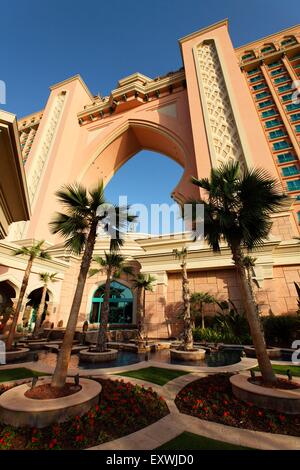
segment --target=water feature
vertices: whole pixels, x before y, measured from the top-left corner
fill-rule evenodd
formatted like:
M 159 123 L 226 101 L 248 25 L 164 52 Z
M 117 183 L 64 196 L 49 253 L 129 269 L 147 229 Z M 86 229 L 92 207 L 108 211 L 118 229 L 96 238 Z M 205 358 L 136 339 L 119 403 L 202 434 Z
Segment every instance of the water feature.
M 227 349 L 213 352 L 206 354 L 205 360 L 199 361 L 188 361 L 180 362 L 172 360 L 171 361 L 169 349 L 165 349 L 155 352 L 149 352 L 147 355 L 149 361 L 154 361 L 156 362 L 191 366 L 206 367 L 204 366 L 212 367 L 223 366 L 233 364 L 240 361 L 241 351 Z M 145 353 L 138 354 L 134 352 L 119 350 L 117 360 L 94 364 L 80 363 L 78 354 L 72 354 L 71 357 L 69 366 L 70 368 L 87 369 L 94 369 L 103 368 L 118 367 L 137 363 L 145 360 L 146 356 Z M 44 350 L 39 351 L 33 351 L 28 354 L 27 362 L 38 361 L 39 366 L 45 365 L 55 367 L 58 354 Z M 17 360 L 14 364 L 18 364 Z

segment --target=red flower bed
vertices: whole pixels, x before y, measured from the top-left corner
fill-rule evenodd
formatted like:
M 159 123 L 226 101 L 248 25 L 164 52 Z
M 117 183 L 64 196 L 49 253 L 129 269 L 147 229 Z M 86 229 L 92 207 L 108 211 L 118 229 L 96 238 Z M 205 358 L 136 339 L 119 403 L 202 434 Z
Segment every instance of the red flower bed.
M 146 389 L 142 387 L 121 381 L 99 380 L 103 387 L 99 404 L 81 417 L 77 416 L 64 423 L 56 424 L 42 429 L 30 428 L 14 428 L 0 423 L 0 450 L 13 449 L 33 449 L 46 450 L 69 449 L 81 449 L 94 446 L 123 436 L 136 431 L 152 423 L 165 416 L 169 411 L 164 400 L 160 397 L 150 388 Z M 0 387 L 0 394 L 9 388 Z
M 229 380 L 230 374 L 217 374 L 200 379 L 190 384 L 181 390 L 177 396 L 175 402 L 179 410 L 183 413 L 188 414 L 206 420 L 241 428 L 287 435 L 300 436 L 300 415 L 291 415 L 280 413 L 255 406 L 251 403 L 246 403 L 235 398 L 232 392 L 231 385 Z

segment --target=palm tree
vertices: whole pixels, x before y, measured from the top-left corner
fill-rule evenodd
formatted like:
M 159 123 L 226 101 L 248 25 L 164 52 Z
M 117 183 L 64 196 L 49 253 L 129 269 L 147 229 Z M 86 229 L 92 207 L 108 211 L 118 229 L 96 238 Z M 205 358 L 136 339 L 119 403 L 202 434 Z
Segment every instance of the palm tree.
M 42 258 L 40 259 L 50 260 L 51 258 L 48 252 L 43 249 L 44 240 L 35 242 L 32 246 L 23 246 L 13 251 L 13 255 L 17 256 L 21 255 L 29 257 L 26 269 L 24 273 L 22 284 L 18 301 L 13 318 L 6 344 L 6 348 L 8 351 L 12 349 L 13 339 L 14 341 L 15 332 L 24 297 L 28 284 L 29 278 L 32 268 L 33 263 L 36 258 Z
M 193 349 L 193 336 L 192 332 L 193 326 L 193 322 L 191 317 L 190 300 L 189 282 L 187 274 L 186 262 L 187 254 L 187 249 L 188 248 L 184 247 L 180 250 L 174 249 L 173 252 L 175 258 L 181 261 L 182 287 L 183 309 L 183 318 L 184 322 L 183 337 L 183 342 L 182 346 L 183 350 L 187 351 Z
M 196 292 L 192 294 L 191 293 L 190 301 L 193 313 L 197 313 L 199 310 L 201 317 L 201 328 L 203 329 L 205 328 L 204 309 L 204 305 L 207 304 L 214 304 L 216 301 L 215 297 L 207 292 Z
M 137 291 L 137 316 L 138 336 L 143 342 L 146 335 L 145 330 L 145 313 L 146 295 L 146 291 L 153 291 L 153 284 L 156 280 L 156 278 L 149 274 L 147 275 L 143 273 L 139 273 L 135 278 L 133 282 L 133 286 Z
M 243 257 L 243 265 L 245 269 L 249 286 L 250 290 L 251 290 L 251 294 L 256 304 L 257 310 L 258 308 L 258 306 L 256 302 L 255 297 L 253 286 L 253 277 L 252 279 L 253 273 L 253 269 L 257 260 L 257 258 L 252 257 L 248 255 L 247 255 Z
M 57 273 L 50 273 L 46 272 L 44 273 L 40 273 L 40 279 L 43 283 L 43 287 L 41 299 L 36 315 L 36 319 L 35 324 L 33 335 L 34 337 L 38 336 L 39 331 L 41 324 L 42 316 L 45 308 L 45 304 L 48 285 L 50 283 L 58 282 Z
M 89 274 L 90 277 L 101 272 L 106 272 L 106 278 L 104 290 L 103 305 L 102 303 L 100 323 L 97 338 L 97 343 L 94 351 L 103 352 L 107 350 L 107 330 L 109 310 L 110 287 L 112 280 L 120 277 L 122 273 L 132 275 L 133 271 L 131 267 L 125 265 L 125 257 L 112 250 L 108 254 L 105 251 L 104 258 L 97 256 L 93 258 L 93 261 L 99 265 L 99 268 L 90 269 Z
M 238 162 L 226 164 L 211 170 L 210 179 L 205 178 L 199 179 L 191 178 L 194 184 L 206 190 L 208 197 L 199 201 L 204 207 L 204 237 L 215 252 L 220 252 L 220 243 L 223 238 L 228 244 L 232 253 L 232 258 L 239 278 L 244 306 L 252 337 L 261 373 L 265 382 L 275 383 L 276 379 L 269 360 L 257 310 L 248 282 L 243 263 L 243 248 L 251 251 L 257 247 L 262 245 L 269 233 L 272 225 L 270 215 L 281 208 L 287 197 L 282 194 L 279 185 L 263 169 L 241 170 Z M 197 219 L 193 223 L 197 225 Z
M 114 211 L 110 211 L 111 208 L 105 200 L 103 182 L 101 181 L 95 187 L 88 190 L 80 184 L 76 183 L 63 186 L 56 194 L 59 201 L 65 208 L 65 212 L 56 214 L 50 225 L 52 233 L 59 234 L 65 238 L 65 247 L 77 255 L 82 255 L 81 263 L 77 283 L 62 345 L 58 357 L 56 366 L 52 380 L 52 386 L 60 388 L 64 386 L 66 380 L 69 361 L 81 303 L 85 284 L 92 258 L 97 235 L 100 228 L 103 234 L 111 236 L 110 247 L 116 249 L 123 244 L 122 231 L 126 229 L 128 223 L 136 218 L 128 214 L 128 207 L 114 207 Z

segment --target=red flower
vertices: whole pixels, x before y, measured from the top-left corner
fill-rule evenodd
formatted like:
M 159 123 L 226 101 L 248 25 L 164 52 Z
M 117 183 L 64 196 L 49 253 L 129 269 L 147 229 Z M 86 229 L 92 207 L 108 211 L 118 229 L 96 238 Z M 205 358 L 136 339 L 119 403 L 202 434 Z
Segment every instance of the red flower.
M 284 415 L 279 415 L 279 420 L 282 422 L 284 422 L 286 418 L 285 417 Z
M 258 416 L 263 416 L 264 415 L 263 411 L 259 410 L 258 412 Z
M 223 416 L 226 417 L 230 416 L 230 413 L 228 411 L 224 411 Z
M 32 437 L 31 440 L 32 443 L 38 442 L 38 439 L 34 437 Z
M 81 435 L 77 435 L 75 438 L 75 441 L 78 442 L 82 442 L 84 439 L 84 435 L 83 434 L 79 434 Z
M 50 450 L 51 449 L 57 444 L 57 440 L 55 438 L 53 439 L 52 440 L 49 445 Z

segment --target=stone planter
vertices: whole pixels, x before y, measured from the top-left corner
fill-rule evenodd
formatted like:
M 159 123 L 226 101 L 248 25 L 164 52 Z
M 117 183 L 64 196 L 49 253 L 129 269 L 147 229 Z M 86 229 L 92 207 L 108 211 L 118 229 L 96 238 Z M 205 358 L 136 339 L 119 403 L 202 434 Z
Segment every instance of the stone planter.
M 92 380 L 81 378 L 80 380 L 81 390 L 69 396 L 60 398 L 40 400 L 25 397 L 25 392 L 30 388 L 30 384 L 23 384 L 15 387 L 0 395 L 0 421 L 16 427 L 22 427 L 27 426 L 41 428 L 45 427 L 51 424 L 65 421 L 74 416 L 81 416 L 90 410 L 92 406 L 97 405 L 102 386 L 97 382 Z M 49 383 L 51 379 L 40 379 L 37 384 Z
M 45 345 L 47 344 L 46 341 L 37 341 L 31 342 L 31 341 L 26 343 L 26 346 L 32 351 L 44 349 Z
M 195 349 L 191 351 L 186 351 L 172 348 L 171 350 L 170 348 L 170 353 L 171 359 L 178 361 L 197 361 L 204 360 L 206 352 L 204 349 Z
M 94 363 L 98 363 L 110 361 L 117 359 L 118 351 L 119 350 L 113 349 L 108 349 L 107 351 L 103 352 L 95 352 L 87 350 L 89 349 L 85 349 L 81 351 L 80 350 L 79 355 L 80 361 L 85 362 Z
M 277 359 L 281 357 L 281 350 L 280 348 L 272 347 L 271 348 L 267 348 L 267 353 L 269 358 L 272 359 Z M 256 356 L 255 348 L 252 346 L 245 346 L 244 349 L 244 351 L 247 357 L 251 357 L 255 358 Z
M 26 359 L 28 354 L 30 351 L 30 349 L 28 348 L 21 348 L 21 347 L 14 351 L 6 351 L 5 355 L 6 361 L 6 363 L 10 363 L 16 361 Z
M 249 376 L 237 374 L 230 377 L 233 393 L 239 399 L 246 402 L 250 402 L 260 407 L 274 410 L 282 413 L 295 414 L 300 414 L 300 389 L 286 390 L 275 388 L 269 388 L 254 384 L 248 381 Z M 300 384 L 300 378 L 293 378 L 293 382 Z

